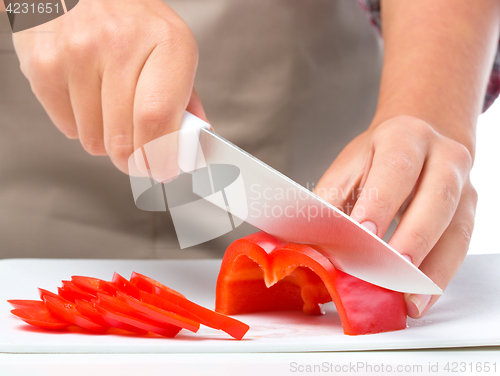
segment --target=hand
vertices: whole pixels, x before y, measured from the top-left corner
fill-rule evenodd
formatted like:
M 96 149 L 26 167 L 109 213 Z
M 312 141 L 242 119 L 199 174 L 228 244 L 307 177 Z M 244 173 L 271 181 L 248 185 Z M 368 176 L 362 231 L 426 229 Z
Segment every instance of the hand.
M 35 94 L 58 129 L 69 138 L 79 138 L 85 150 L 92 155 L 108 155 L 117 168 L 128 173 L 128 158 L 135 150 L 152 140 L 178 129 L 185 109 L 205 120 L 205 115 L 198 96 L 193 86 L 198 57 L 197 45 L 190 30 L 177 14 L 160 0 L 80 0 L 79 5 L 65 15 L 29 31 L 14 34 L 15 49 L 19 57 L 22 71 L 29 81 Z M 47 30 L 53 32 L 37 32 Z
M 398 226 L 388 244 L 405 256 L 444 290 L 455 274 L 466 256 L 473 227 L 477 196 L 468 176 L 473 163 L 468 149 L 461 144 L 440 134 L 424 121 L 408 116 L 398 116 L 370 128 L 348 144 L 324 175 L 314 191 L 324 199 L 347 212 L 350 216 L 379 237 L 383 237 L 394 217 L 398 215 L 399 221 Z M 413 318 L 421 318 L 440 296 L 408 295 L 406 299 L 408 315 Z

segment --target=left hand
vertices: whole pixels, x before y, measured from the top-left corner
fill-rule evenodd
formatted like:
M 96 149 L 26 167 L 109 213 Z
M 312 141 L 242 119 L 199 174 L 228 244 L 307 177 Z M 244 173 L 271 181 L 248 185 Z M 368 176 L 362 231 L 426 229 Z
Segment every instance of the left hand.
M 467 253 L 474 222 L 477 194 L 468 177 L 472 166 L 472 156 L 464 145 L 439 133 L 429 124 L 417 118 L 409 116 L 396 116 L 377 125 L 373 125 L 347 145 L 323 176 L 315 189 L 316 194 L 347 213 L 354 219 L 378 236 L 383 237 L 394 217 L 399 219 L 398 227 L 389 242 L 392 247 L 407 257 L 440 287 L 444 290 L 459 268 Z M 408 315 L 413 318 L 421 318 L 440 296 L 411 294 L 406 296 Z

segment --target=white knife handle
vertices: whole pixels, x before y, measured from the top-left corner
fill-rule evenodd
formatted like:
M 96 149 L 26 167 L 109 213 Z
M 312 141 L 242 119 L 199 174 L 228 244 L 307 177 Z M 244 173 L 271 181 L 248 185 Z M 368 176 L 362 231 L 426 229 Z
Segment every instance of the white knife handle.
M 185 110 L 181 125 L 179 138 L 178 161 L 180 169 L 185 172 L 192 172 L 197 168 L 204 166 L 204 161 L 200 161 L 201 155 L 198 155 L 201 150 L 199 146 L 199 137 L 201 129 L 210 129 L 210 124 L 204 121 Z M 198 158 L 198 164 L 197 161 L 197 156 Z

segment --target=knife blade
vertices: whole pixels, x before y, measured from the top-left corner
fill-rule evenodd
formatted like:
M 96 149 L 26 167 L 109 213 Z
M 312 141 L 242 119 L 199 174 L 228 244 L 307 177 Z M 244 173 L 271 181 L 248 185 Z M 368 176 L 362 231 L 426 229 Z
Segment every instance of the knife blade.
M 437 295 L 444 293 L 435 283 L 398 252 L 381 239 L 360 225 L 340 210 L 284 175 L 223 138 L 205 127 L 199 130 L 199 141 L 206 166 L 222 164 L 234 165 L 240 169 L 247 201 L 246 217 L 240 219 L 284 241 L 317 245 L 333 264 L 337 268 L 360 279 L 391 290 L 408 293 Z M 228 211 L 236 216 L 245 210 L 233 210 L 228 206 Z

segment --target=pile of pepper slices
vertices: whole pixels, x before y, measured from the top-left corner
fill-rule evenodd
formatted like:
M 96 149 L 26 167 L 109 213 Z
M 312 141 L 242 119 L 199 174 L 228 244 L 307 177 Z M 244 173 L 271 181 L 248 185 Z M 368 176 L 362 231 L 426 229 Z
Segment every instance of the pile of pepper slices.
M 62 281 L 62 287 L 58 287 L 58 295 L 43 289 L 39 289 L 41 300 L 11 300 L 7 301 L 15 308 L 10 312 L 29 324 L 49 330 L 59 330 L 75 325 L 96 333 L 106 333 L 111 327 L 142 335 L 151 333 L 170 338 L 175 337 L 182 328 L 196 333 L 202 324 L 225 332 L 236 339 L 241 340 L 250 327 L 239 321 L 201 306 L 189 300 L 181 294 L 146 276 L 133 272 L 130 281 L 115 272 L 111 282 L 95 278 L 80 276 L 73 276 L 70 281 Z

